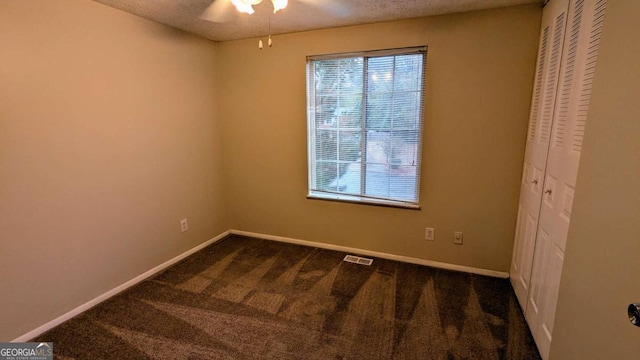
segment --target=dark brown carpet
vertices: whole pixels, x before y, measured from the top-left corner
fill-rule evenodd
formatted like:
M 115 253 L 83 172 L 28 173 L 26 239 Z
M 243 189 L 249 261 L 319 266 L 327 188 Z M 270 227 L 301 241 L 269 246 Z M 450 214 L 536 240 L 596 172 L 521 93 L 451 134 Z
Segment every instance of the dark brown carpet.
M 158 275 L 99 305 L 40 336 L 33 341 L 53 341 L 56 358 L 62 359 L 415 359 L 540 359 L 508 280 L 437 269 L 376 258 L 371 266 L 342 262 L 345 253 L 237 236 L 231 236 L 193 255 Z

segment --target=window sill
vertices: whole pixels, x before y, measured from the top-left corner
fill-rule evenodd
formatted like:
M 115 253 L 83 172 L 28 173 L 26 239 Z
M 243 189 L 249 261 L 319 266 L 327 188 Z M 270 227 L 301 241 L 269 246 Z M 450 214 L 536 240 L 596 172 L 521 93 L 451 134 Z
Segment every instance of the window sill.
M 324 200 L 342 202 L 355 203 L 359 204 L 381 206 L 416 210 L 420 210 L 420 205 L 398 201 L 370 198 L 352 195 L 311 191 L 307 196 L 308 199 Z

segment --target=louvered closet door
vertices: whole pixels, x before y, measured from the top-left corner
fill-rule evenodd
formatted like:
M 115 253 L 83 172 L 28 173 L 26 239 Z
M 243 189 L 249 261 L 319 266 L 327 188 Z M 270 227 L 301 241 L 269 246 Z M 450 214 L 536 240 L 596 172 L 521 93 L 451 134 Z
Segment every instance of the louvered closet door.
M 530 287 L 531 271 L 535 245 L 546 164 L 550 141 L 554 109 L 563 45 L 566 21 L 566 15 L 569 5 L 569 0 L 552 0 L 544 9 L 541 27 L 541 31 L 529 123 L 518 212 L 512 264 L 510 272 L 510 278 L 521 307 L 525 310 Z
M 581 152 L 599 44 L 600 35 L 604 19 L 606 0 L 571 0 L 566 39 L 561 69 L 547 164 L 545 175 L 529 297 L 526 313 L 528 323 L 543 358 L 547 358 L 552 337 L 558 291 L 564 256 L 564 252 L 571 215 L 579 160 Z

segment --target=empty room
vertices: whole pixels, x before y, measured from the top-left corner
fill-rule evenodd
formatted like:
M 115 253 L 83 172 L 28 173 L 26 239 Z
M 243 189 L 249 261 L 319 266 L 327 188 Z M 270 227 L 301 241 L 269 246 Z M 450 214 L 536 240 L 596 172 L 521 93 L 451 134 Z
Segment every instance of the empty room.
M 629 0 L 283 0 L 0 0 L 0 359 L 33 354 L 63 359 L 571 359 L 636 359 L 640 350 L 640 163 L 640 23 L 640 2 Z

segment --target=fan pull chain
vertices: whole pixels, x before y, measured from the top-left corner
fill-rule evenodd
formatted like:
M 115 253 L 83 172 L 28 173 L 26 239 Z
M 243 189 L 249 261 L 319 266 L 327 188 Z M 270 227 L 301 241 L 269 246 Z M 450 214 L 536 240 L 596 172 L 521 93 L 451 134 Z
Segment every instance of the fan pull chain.
M 271 15 L 269 15 L 268 30 L 269 36 L 268 34 L 268 39 L 267 43 L 268 47 L 272 47 L 273 43 L 271 35 L 271 24 L 270 19 L 271 21 Z M 263 49 L 263 44 L 262 39 L 259 39 L 258 47 L 260 51 L 261 50 Z

